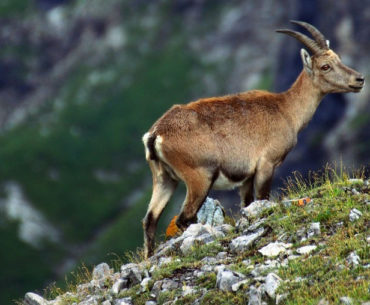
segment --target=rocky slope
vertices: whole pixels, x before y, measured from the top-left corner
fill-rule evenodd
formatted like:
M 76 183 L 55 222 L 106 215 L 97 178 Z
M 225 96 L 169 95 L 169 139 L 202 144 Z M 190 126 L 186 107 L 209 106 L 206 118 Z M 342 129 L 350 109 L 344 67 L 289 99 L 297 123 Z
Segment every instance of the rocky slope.
M 82 280 L 70 291 L 48 300 L 34 293 L 27 293 L 23 304 L 34 305 L 64 305 L 69 304 L 88 305 L 92 304 L 117 305 L 143 304 L 147 305 L 164 304 L 247 304 L 251 305 L 270 304 L 370 304 L 368 290 L 370 261 L 369 250 L 370 238 L 369 223 L 370 201 L 370 180 L 344 178 L 331 183 L 328 179 L 313 188 L 299 186 L 299 191 L 290 189 L 290 196 L 305 195 L 311 199 L 302 204 L 291 198 L 285 198 L 282 202 L 258 201 L 241 210 L 241 215 L 235 224 L 225 223 L 214 227 L 207 224 L 198 223 L 192 225 L 181 235 L 159 244 L 153 257 L 146 261 L 138 261 L 122 265 L 116 272 L 105 263 L 98 264 L 90 275 L 85 271 L 85 282 Z

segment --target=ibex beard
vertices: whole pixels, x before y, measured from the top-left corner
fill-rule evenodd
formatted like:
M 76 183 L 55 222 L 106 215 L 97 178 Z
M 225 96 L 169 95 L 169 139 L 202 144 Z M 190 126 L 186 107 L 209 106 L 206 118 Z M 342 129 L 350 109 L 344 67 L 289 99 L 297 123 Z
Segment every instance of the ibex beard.
M 301 50 L 303 69 L 293 85 L 286 92 L 276 93 L 257 90 L 226 96 L 201 99 L 184 105 L 175 105 L 158 120 L 143 137 L 147 159 L 152 173 L 153 183 L 153 192 L 143 224 L 144 230 L 145 254 L 147 258 L 153 254 L 155 233 L 158 220 L 180 180 L 185 183 L 187 190 L 186 197 L 176 223 L 179 228 L 183 230 L 195 220 L 196 214 L 204 201 L 210 189 L 224 189 L 239 188 L 242 208 L 256 199 L 268 199 L 272 177 L 276 167 L 282 163 L 286 155 L 296 145 L 298 132 L 308 124 L 323 97 L 328 93 L 339 92 L 359 92 L 364 84 L 364 77 L 359 73 L 344 65 L 337 54 L 329 48 L 329 43 L 316 28 L 306 22 L 292 21 L 308 30 L 314 39 L 295 31 L 283 29 L 276 31 L 294 37 L 306 46 L 311 55 L 305 49 Z

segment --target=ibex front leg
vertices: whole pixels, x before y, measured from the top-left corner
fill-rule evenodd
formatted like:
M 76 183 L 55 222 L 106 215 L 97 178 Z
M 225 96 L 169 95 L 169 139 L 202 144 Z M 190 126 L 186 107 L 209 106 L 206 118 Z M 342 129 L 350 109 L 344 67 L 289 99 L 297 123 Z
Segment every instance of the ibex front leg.
M 253 177 L 254 179 L 253 175 L 251 178 L 247 179 L 239 189 L 239 193 L 241 202 L 241 208 L 247 207 L 254 199 L 253 182 Z
M 269 199 L 272 178 L 274 171 L 274 165 L 270 162 L 265 160 L 261 160 L 258 165 L 254 180 L 255 195 L 257 200 L 268 199 Z

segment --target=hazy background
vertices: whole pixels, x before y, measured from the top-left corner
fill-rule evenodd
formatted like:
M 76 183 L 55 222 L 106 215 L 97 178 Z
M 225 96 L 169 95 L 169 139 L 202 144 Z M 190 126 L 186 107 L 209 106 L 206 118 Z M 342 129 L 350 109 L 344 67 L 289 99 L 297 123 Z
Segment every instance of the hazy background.
M 228 94 L 256 88 L 280 91 L 287 89 L 300 72 L 302 66 L 299 54 L 300 45 L 295 39 L 274 32 L 278 27 L 296 28 L 288 22 L 291 18 L 306 21 L 315 25 L 330 39 L 332 48 L 340 54 L 344 63 L 362 72 L 369 82 L 370 64 L 370 0 L 241 1 L 189 0 L 148 1 L 140 0 L 79 0 L 0 0 L 0 292 L 0 304 L 8 304 L 28 291 L 42 291 L 45 286 L 61 279 L 83 261 L 88 265 L 111 260 L 142 244 L 141 220 L 144 215 L 151 191 L 150 173 L 145 161 L 141 137 L 156 119 L 174 103 L 183 103 L 202 97 Z M 325 98 L 307 129 L 300 135 L 298 144 L 275 176 L 275 189 L 282 185 L 282 179 L 297 169 L 303 173 L 321 168 L 327 162 L 341 161 L 350 166 L 369 165 L 370 140 L 370 92 L 368 84 L 360 94 L 330 95 Z M 171 202 L 161 223 L 162 228 L 179 209 L 183 196 L 180 190 Z M 222 195 L 224 203 L 238 205 L 237 196 Z

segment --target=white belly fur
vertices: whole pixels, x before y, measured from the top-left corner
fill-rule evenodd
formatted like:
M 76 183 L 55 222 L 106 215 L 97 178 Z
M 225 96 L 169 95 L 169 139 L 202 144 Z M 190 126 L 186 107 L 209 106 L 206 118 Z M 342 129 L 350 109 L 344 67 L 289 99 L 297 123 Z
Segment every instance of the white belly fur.
M 235 189 L 233 188 L 239 187 L 242 185 L 245 180 L 238 182 L 234 182 L 229 179 L 221 172 L 220 173 L 218 177 L 215 181 L 212 187 L 213 189 L 220 190 Z

